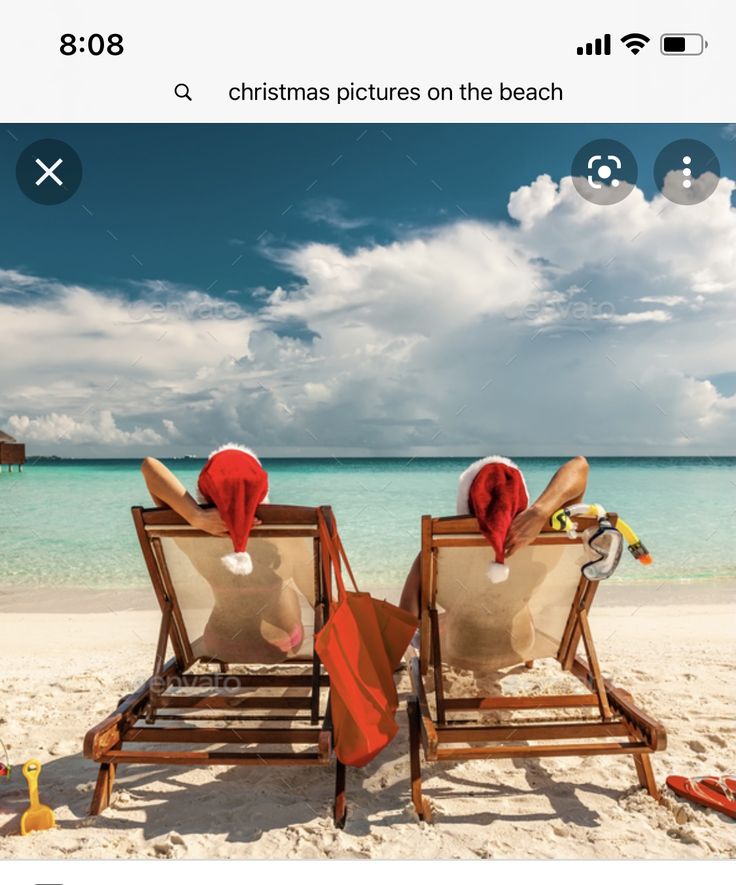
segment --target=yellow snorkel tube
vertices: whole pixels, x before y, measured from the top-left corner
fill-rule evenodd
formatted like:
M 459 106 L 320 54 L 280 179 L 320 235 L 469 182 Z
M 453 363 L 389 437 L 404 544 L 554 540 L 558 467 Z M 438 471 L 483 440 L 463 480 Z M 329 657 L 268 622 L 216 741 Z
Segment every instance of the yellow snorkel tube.
M 577 526 L 573 517 L 593 518 L 600 520 L 606 517 L 606 512 L 602 505 L 578 503 L 558 510 L 550 518 L 550 526 L 557 531 L 564 531 L 572 538 L 577 537 Z M 628 550 L 641 565 L 650 565 L 653 560 L 648 550 L 629 524 L 618 516 L 614 528 L 621 533 L 628 546 Z
M 577 525 L 574 521 L 573 517 L 580 517 L 600 519 L 606 516 L 606 510 L 599 504 L 581 504 L 574 504 L 556 511 L 550 518 L 550 526 L 557 531 L 565 531 L 572 538 L 577 537 Z
M 618 517 L 615 526 L 622 534 L 628 545 L 629 552 L 643 565 L 650 565 L 652 562 L 652 556 L 628 523 Z

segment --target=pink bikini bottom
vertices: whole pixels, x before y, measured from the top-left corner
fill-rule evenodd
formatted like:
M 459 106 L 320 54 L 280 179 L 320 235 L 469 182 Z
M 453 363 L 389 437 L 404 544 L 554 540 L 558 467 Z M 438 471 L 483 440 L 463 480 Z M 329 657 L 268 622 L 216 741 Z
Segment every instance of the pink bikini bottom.
M 301 624 L 295 625 L 289 635 L 279 640 L 269 641 L 260 636 L 256 637 L 248 636 L 242 638 L 234 637 L 226 637 L 212 629 L 209 624 L 204 628 L 203 640 L 208 655 L 232 663 L 270 663 L 276 660 L 280 660 L 299 649 L 304 639 L 304 630 Z

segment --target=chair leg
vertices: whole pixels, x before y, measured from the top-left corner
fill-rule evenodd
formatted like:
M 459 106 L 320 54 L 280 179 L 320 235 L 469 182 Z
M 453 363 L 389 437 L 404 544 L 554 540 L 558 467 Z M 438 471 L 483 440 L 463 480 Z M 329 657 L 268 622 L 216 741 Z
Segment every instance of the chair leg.
M 652 798 L 659 801 L 662 797 L 656 782 L 649 753 L 644 754 L 638 754 L 634 755 L 634 761 L 639 781 L 642 787 L 644 787 Z
M 117 765 L 114 763 L 101 763 L 93 796 L 89 814 L 93 816 L 100 814 L 109 806 L 115 779 Z
M 346 766 L 338 760 L 336 760 L 336 780 L 335 784 L 334 817 L 335 826 L 341 829 L 345 826 L 347 814 L 346 791 Z
M 410 771 L 412 801 L 416 812 L 420 820 L 431 822 L 431 806 L 428 800 L 422 796 L 421 775 L 420 742 L 420 718 L 418 701 L 416 697 L 411 697 L 407 703 L 409 727 Z
M 525 661 L 525 667 L 528 669 L 532 669 L 534 666 L 534 661 L 532 660 L 529 660 Z

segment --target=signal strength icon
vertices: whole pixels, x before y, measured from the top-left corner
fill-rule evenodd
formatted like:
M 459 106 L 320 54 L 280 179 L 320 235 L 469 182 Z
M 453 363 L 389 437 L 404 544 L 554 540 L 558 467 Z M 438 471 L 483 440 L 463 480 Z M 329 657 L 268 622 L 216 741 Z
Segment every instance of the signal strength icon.
M 611 54 L 611 34 L 606 34 L 601 38 L 597 38 L 593 41 L 577 47 L 576 54 L 580 56 L 584 55 L 589 56 L 594 55 L 598 56 Z
M 636 56 L 646 45 L 650 40 L 649 36 L 639 33 L 631 33 L 621 37 L 621 42 Z

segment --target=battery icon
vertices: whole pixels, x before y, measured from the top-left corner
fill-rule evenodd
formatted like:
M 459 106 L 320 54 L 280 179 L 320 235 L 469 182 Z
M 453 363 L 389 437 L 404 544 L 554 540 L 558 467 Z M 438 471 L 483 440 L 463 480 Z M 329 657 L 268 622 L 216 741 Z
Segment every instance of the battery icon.
M 688 33 L 684 34 L 664 34 L 661 36 L 660 47 L 661 53 L 665 55 L 683 55 L 692 56 L 702 54 L 708 44 L 701 34 L 695 33 Z

